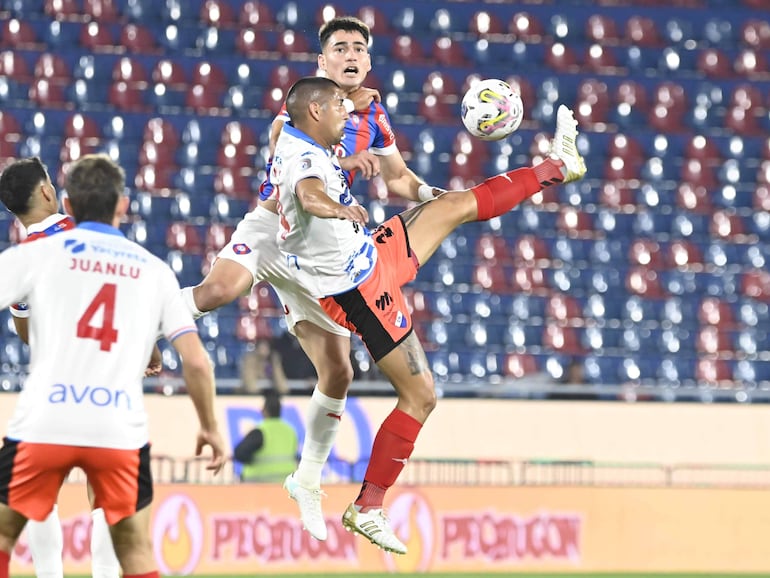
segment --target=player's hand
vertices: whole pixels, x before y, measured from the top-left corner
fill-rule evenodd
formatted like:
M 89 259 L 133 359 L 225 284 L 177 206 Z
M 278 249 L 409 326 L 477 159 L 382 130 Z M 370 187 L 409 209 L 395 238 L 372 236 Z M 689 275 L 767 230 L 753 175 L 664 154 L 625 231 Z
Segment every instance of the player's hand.
M 347 98 L 353 102 L 354 106 L 354 111 L 364 111 L 368 109 L 372 102 L 381 102 L 380 92 L 375 89 L 363 87 L 359 87 L 347 95 Z
M 218 431 L 214 430 L 215 431 L 200 430 L 197 437 L 196 450 L 195 456 L 200 457 L 205 446 L 211 447 L 212 451 L 211 458 L 206 466 L 206 470 L 211 470 L 215 474 L 221 470 L 226 460 L 225 451 L 225 446 L 222 438 Z
M 340 219 L 363 224 L 367 223 L 369 219 L 368 213 L 364 207 L 359 205 L 352 205 L 348 206 L 340 205 L 336 212 L 336 217 Z
M 144 375 L 146 377 L 150 377 L 159 375 L 162 369 L 162 355 L 159 348 L 156 343 L 153 348 L 150 360 L 145 370 Z
M 380 161 L 377 155 L 372 154 L 370 151 L 361 151 L 352 155 L 338 158 L 340 167 L 349 172 L 358 171 L 361 176 L 367 180 L 380 174 Z

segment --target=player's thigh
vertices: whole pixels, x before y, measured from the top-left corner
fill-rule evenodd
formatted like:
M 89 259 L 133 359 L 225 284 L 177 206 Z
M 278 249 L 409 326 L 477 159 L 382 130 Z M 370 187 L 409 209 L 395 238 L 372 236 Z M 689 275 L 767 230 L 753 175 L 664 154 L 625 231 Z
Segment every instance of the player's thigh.
M 150 447 L 148 443 L 142 448 L 130 450 L 103 448 L 84 448 L 81 466 L 85 472 L 94 494 L 93 508 L 103 508 L 108 524 L 112 525 L 135 514 L 150 504 L 153 497 L 152 477 L 150 467 Z
M 26 517 L 8 507 L 8 506 L 0 502 L 0 551 L 11 551 L 23 529 L 27 521 Z
M 0 502 L 27 518 L 40 521 L 46 518 L 55 504 L 62 484 L 68 473 L 76 464 L 77 456 L 75 447 L 49 444 L 35 444 L 6 438 L 0 451 Z

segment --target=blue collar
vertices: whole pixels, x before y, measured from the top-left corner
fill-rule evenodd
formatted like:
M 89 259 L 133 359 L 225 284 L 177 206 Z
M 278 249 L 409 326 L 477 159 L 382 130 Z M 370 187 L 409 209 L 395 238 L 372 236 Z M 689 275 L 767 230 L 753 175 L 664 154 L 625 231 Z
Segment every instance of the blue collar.
M 305 133 L 299 129 L 298 129 L 289 123 L 285 123 L 282 130 L 287 132 L 289 135 L 304 141 L 323 150 L 328 156 L 332 156 L 333 153 L 331 149 L 324 148 L 318 143 Z
M 99 222 L 85 221 L 77 225 L 77 229 L 78 228 L 89 230 L 101 233 L 119 236 L 124 237 L 124 234 L 118 229 L 108 224 Z

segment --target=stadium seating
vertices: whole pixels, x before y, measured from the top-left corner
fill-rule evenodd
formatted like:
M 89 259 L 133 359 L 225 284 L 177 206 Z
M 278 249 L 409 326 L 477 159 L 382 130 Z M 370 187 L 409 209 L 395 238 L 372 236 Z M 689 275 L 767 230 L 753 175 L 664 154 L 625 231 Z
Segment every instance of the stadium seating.
M 768 340 L 759 330 L 768 322 L 770 242 L 770 118 L 769 20 L 762 0 L 747 0 L 732 12 L 721 2 L 696 2 L 686 10 L 639 0 L 586 6 L 585 2 L 527 3 L 525 9 L 494 2 L 418 3 L 302 2 L 205 0 L 167 3 L 144 0 L 44 0 L 3 4 L 0 39 L 0 156 L 39 154 L 57 177 L 78 154 L 95 150 L 108 152 L 125 166 L 133 204 L 129 233 L 168 261 L 186 282 L 198 283 L 209 255 L 221 247 L 253 198 L 263 174 L 269 124 L 296 78 L 315 73 L 317 25 L 331 14 L 357 14 L 372 26 L 374 70 L 366 84 L 379 88 L 409 166 L 436 186 L 465 186 L 490 174 L 529 164 L 545 155 L 557 105 L 575 106 L 590 174 L 582 184 L 549 189 L 508 214 L 484 224 L 469 224 L 443 244 L 412 285 L 410 305 L 441 377 L 466 374 L 470 384 L 493 377 L 521 377 L 542 369 L 543 359 L 552 354 L 580 355 L 589 383 L 659 384 L 663 391 L 697 383 L 709 388 L 767 387 L 770 373 L 760 355 Z M 457 102 L 472 80 L 500 76 L 519 87 L 526 107 L 521 130 L 502 142 L 484 143 L 469 136 L 458 121 Z M 251 301 L 205 326 L 207 346 L 223 375 L 233 376 L 243 340 L 280 332 L 280 308 Z M 354 185 L 374 215 L 391 215 L 405 205 L 390 200 L 381 181 Z M 3 367 L 23 361 L 23 348 L 3 333 L 10 345 Z M 17 233 L 0 228 L 0 243 Z

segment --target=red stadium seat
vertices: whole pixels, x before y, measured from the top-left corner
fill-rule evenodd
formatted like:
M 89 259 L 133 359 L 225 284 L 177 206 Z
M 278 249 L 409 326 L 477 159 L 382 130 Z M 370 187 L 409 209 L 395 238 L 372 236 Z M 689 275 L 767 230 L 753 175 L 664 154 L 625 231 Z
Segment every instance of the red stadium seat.
M 457 113 L 454 107 L 438 96 L 434 94 L 424 94 L 421 98 L 418 104 L 418 114 L 424 118 L 430 123 L 435 124 L 446 125 L 455 124 L 457 120 Z
M 169 120 L 159 117 L 155 117 L 148 120 L 143 130 L 143 139 L 145 142 L 150 141 L 163 146 L 174 151 L 179 144 L 180 140 L 176 127 Z
M 64 134 L 65 138 L 76 138 L 87 141 L 98 141 L 101 137 L 101 129 L 94 118 L 78 113 L 74 113 L 65 120 L 64 127 Z
M 231 27 L 235 26 L 237 21 L 231 4 L 225 0 L 206 0 L 201 7 L 199 18 L 200 22 L 207 26 L 220 27 Z
M 171 89 L 180 89 L 185 88 L 188 84 L 188 80 L 187 75 L 181 63 L 168 59 L 162 59 L 157 62 L 154 67 L 152 73 L 152 80 L 156 83 L 161 83 L 167 86 Z
M 603 45 L 611 45 L 618 44 L 621 39 L 615 20 L 610 16 L 603 14 L 594 14 L 587 19 L 585 27 L 585 35 L 588 40 L 595 43 L 599 43 Z
M 11 50 L 0 52 L 0 76 L 4 76 L 21 83 L 28 83 L 31 79 L 31 74 L 26 61 L 18 52 Z
M 707 385 L 721 387 L 732 387 L 734 384 L 732 380 L 732 371 L 730 365 L 726 360 L 707 358 L 701 358 L 697 360 L 696 369 L 696 380 L 702 385 Z
M 544 294 L 549 293 L 550 289 L 547 277 L 543 268 L 535 266 L 523 265 L 515 267 L 510 282 L 506 282 L 508 292 L 512 291 L 539 294 Z
M 676 196 L 676 205 L 681 208 L 700 214 L 711 214 L 713 209 L 710 191 L 705 187 L 701 185 L 696 185 L 692 183 L 685 182 L 678 185 Z
M 29 100 L 38 106 L 44 107 L 63 108 L 67 102 L 62 86 L 46 78 L 35 79 L 29 89 L 28 96 Z
M 141 24 L 135 23 L 130 23 L 122 27 L 120 37 L 120 45 L 124 47 L 129 53 L 144 54 L 154 54 L 159 52 L 159 48 L 155 36 L 148 28 Z
M 651 268 L 645 267 L 633 267 L 626 273 L 626 289 L 630 294 L 642 296 L 647 298 L 658 299 L 662 298 L 664 295 L 660 277 L 657 271 Z
M 279 35 L 276 49 L 283 57 L 291 58 L 294 56 L 307 54 L 311 52 L 310 46 L 308 40 L 302 32 L 291 30 L 285 30 Z
M 134 182 L 137 189 L 141 191 L 147 191 L 151 193 L 165 195 L 170 194 L 173 187 L 172 176 L 176 171 L 176 167 L 171 166 L 167 167 L 156 166 L 152 164 L 146 164 L 140 166 L 136 174 Z
M 214 190 L 219 194 L 224 194 L 231 198 L 246 200 L 253 199 L 255 192 L 252 187 L 251 177 L 245 174 L 236 168 L 228 167 L 222 167 L 217 170 L 214 181 Z
M 118 110 L 128 112 L 146 112 L 149 107 L 144 103 L 142 90 L 122 81 L 112 83 L 109 89 L 108 96 L 108 102 Z
M 546 47 L 545 58 L 545 63 L 548 68 L 555 72 L 566 73 L 576 73 L 579 69 L 578 59 L 572 47 L 571 46 L 560 42 L 556 42 Z
M 114 52 L 120 48 L 116 43 L 111 31 L 109 27 L 96 21 L 92 21 L 83 25 L 80 31 L 79 40 L 82 47 L 91 52 Z
M 696 342 L 696 350 L 701 353 L 724 356 L 726 354 L 734 353 L 734 347 L 730 332 L 712 325 L 709 325 L 701 328 L 698 334 Z
M 536 16 L 527 12 L 519 12 L 514 14 L 509 23 L 508 30 L 517 39 L 529 43 L 540 42 L 544 35 L 544 26 Z
M 668 248 L 668 261 L 671 266 L 675 267 L 686 268 L 692 270 L 702 270 L 704 265 L 703 254 L 699 246 L 691 241 L 678 239 L 672 242 Z
M 770 20 L 755 18 L 750 18 L 744 22 L 741 31 L 741 39 L 744 45 L 757 50 L 765 50 L 770 49 Z
M 113 81 L 123 81 L 132 86 L 140 88 L 146 88 L 149 77 L 145 69 L 143 64 L 140 60 L 127 57 L 122 57 L 114 63 L 112 77 Z
M 503 34 L 505 31 L 505 26 L 495 13 L 483 10 L 474 13 L 469 24 L 469 30 L 473 35 L 481 36 Z
M 233 144 L 227 144 L 220 147 L 217 156 L 217 163 L 219 167 L 225 167 L 246 169 L 254 167 L 254 160 L 253 155 L 251 155 L 240 147 Z
M 690 158 L 685 160 L 680 172 L 680 177 L 682 181 L 690 183 L 697 186 L 702 186 L 711 189 L 715 188 L 718 184 L 718 180 L 714 168 L 705 162 L 699 159 Z
M 699 160 L 709 165 L 721 164 L 723 160 L 718 147 L 714 141 L 702 135 L 695 135 L 687 139 L 684 150 L 684 158 Z
M 722 329 L 734 329 L 738 325 L 735 316 L 734 310 L 730 303 L 715 297 L 706 297 L 701 301 L 698 313 L 698 319 L 701 325 L 708 325 L 717 326 Z
M 225 145 L 231 143 L 242 148 L 247 149 L 251 148 L 255 152 L 258 145 L 258 141 L 257 137 L 252 129 L 248 124 L 237 121 L 231 121 L 226 124 L 222 131 L 221 140 L 221 144 Z
M 755 78 L 759 75 L 766 76 L 770 71 L 770 66 L 764 52 L 757 50 L 752 50 L 744 49 L 736 57 L 733 66 L 734 70 L 737 74 L 747 78 Z
M 568 322 L 572 325 L 583 325 L 584 317 L 581 306 L 575 297 L 561 293 L 556 293 L 549 298 L 546 305 L 545 314 L 547 319 Z
M 747 297 L 759 301 L 766 302 L 770 302 L 770 272 L 759 269 L 747 271 L 742 275 L 740 283 L 740 292 Z
M 504 375 L 518 379 L 539 371 L 535 357 L 531 354 L 521 353 L 511 353 L 506 356 L 503 368 Z
M 436 62 L 443 66 L 450 67 L 462 67 L 467 66 L 469 62 L 467 57 L 464 52 L 461 44 L 452 40 L 449 36 L 442 36 L 434 40 L 432 47 L 432 55 Z
M 550 259 L 550 252 L 546 243 L 543 239 L 537 236 L 529 234 L 526 234 L 519 237 L 514 244 L 512 249 L 508 246 L 508 242 L 505 243 L 505 255 L 513 253 L 514 261 L 545 266 Z
M 11 18 L 0 21 L 0 47 L 7 48 L 12 48 L 16 50 L 41 50 L 42 44 L 38 38 L 34 28 L 29 22 L 15 18 Z
M 239 309 L 246 310 L 262 317 L 283 317 L 284 314 L 282 305 L 272 289 L 266 282 L 261 282 L 256 285 L 248 296 L 244 297 L 239 300 Z
M 67 63 L 61 56 L 49 53 L 43 53 L 37 58 L 34 68 L 34 74 L 35 78 L 43 78 L 60 85 L 67 84 L 72 80 L 71 70 Z
M 397 62 L 407 64 L 424 62 L 425 56 L 422 46 L 418 41 L 407 35 L 400 35 L 393 39 L 391 46 L 391 57 Z
M 280 64 L 271 69 L 268 86 L 279 88 L 287 92 L 291 87 L 302 75 L 296 68 L 286 64 Z
M 606 180 L 602 185 L 600 193 L 600 205 L 621 210 L 630 209 L 636 205 L 636 199 L 634 189 L 627 184 L 622 180 L 616 181 Z
M 483 233 L 477 240 L 475 250 L 475 254 L 478 259 L 486 261 L 493 261 L 503 263 L 511 260 L 511 249 L 508 245 L 506 239 L 502 236 L 490 233 Z
M 440 71 L 433 71 L 428 75 L 423 83 L 423 94 L 432 94 L 441 97 L 446 97 L 450 95 L 457 95 L 458 91 L 457 87 L 453 78 L 449 75 Z
M 278 87 L 274 87 L 269 90 L 265 91 L 262 106 L 267 110 L 274 115 L 278 114 L 282 108 L 285 101 L 287 91 Z
M 201 84 L 195 84 L 188 88 L 185 98 L 185 105 L 190 108 L 194 109 L 196 113 L 208 115 L 217 114 L 217 111 L 222 108 L 222 97 L 223 91 L 220 87 L 208 86 Z
M 619 73 L 619 64 L 615 52 L 599 43 L 595 43 L 586 47 L 583 57 L 583 65 L 586 70 L 593 73 L 610 75 Z
M 635 266 L 647 267 L 658 270 L 664 269 L 664 260 L 659 243 L 651 239 L 635 239 L 630 246 L 628 257 L 629 263 Z
M 213 252 L 217 252 L 225 246 L 229 241 L 235 229 L 235 225 L 228 225 L 224 223 L 211 223 L 208 227 L 206 233 L 205 249 L 206 253 Z
M 240 54 L 249 57 L 264 57 L 269 49 L 267 37 L 256 29 L 252 28 L 243 28 L 240 31 L 236 40 L 236 48 Z
M 377 6 L 363 6 L 357 11 L 358 18 L 364 22 L 369 27 L 371 34 L 376 36 L 387 35 L 391 33 L 391 27 L 387 17 Z
M 198 229 L 193 225 L 185 223 L 171 223 L 167 229 L 166 244 L 169 249 L 182 251 L 187 254 L 203 254 L 204 246 Z
M 168 147 L 168 144 L 156 143 L 151 140 L 145 140 L 141 146 L 138 159 L 140 164 L 145 165 L 152 165 L 164 167 L 170 167 L 175 165 L 175 150 Z
M 83 0 L 83 11 L 87 18 L 91 20 L 103 23 L 113 23 L 118 21 L 119 17 L 119 12 L 116 0 Z
M 653 19 L 643 16 L 631 16 L 626 24 L 626 36 L 634 44 L 644 47 L 659 47 L 665 43 L 658 31 L 658 27 Z
M 473 283 L 485 290 L 495 293 L 507 293 L 511 291 L 511 285 L 507 277 L 507 273 L 502 264 L 495 261 L 485 261 L 476 263 L 473 272 Z
M 260 0 L 250 0 L 242 4 L 239 15 L 239 22 L 242 27 L 261 29 L 269 29 L 275 27 L 275 20 L 270 7 L 268 3 Z
M 578 335 L 577 330 L 573 327 L 565 326 L 552 322 L 546 324 L 543 335 L 543 347 L 554 350 L 565 354 L 578 355 L 585 352 Z
M 44 5 L 44 12 L 48 17 L 59 20 L 80 20 L 82 17 L 80 10 L 79 4 L 77 0 L 45 0 Z
M 759 121 L 760 111 L 752 107 L 747 109 L 739 105 L 728 107 L 724 122 L 726 128 L 739 135 L 746 136 L 760 136 L 765 134 L 765 130 Z
M 725 79 L 733 76 L 733 71 L 732 62 L 725 52 L 717 48 L 706 48 L 699 53 L 696 64 L 697 70 L 709 78 L 720 79 Z
M 561 209 L 557 218 L 556 226 L 557 230 L 565 233 L 571 237 L 593 237 L 595 233 L 595 229 L 592 214 L 573 207 L 566 206 Z
M 713 213 L 710 225 L 710 233 L 712 237 L 725 240 L 734 240 L 744 236 L 746 232 L 743 220 L 740 215 L 731 213 L 727 210 L 720 210 Z
M 65 139 L 60 151 L 60 161 L 63 163 L 68 163 L 78 159 L 87 154 L 91 154 L 96 152 L 98 143 L 94 142 L 93 140 L 83 139 L 76 137 L 71 137 Z
M 224 90 L 227 85 L 227 78 L 225 73 L 219 65 L 213 62 L 204 61 L 196 63 L 193 68 L 191 75 L 191 84 L 197 84 L 213 88 Z

